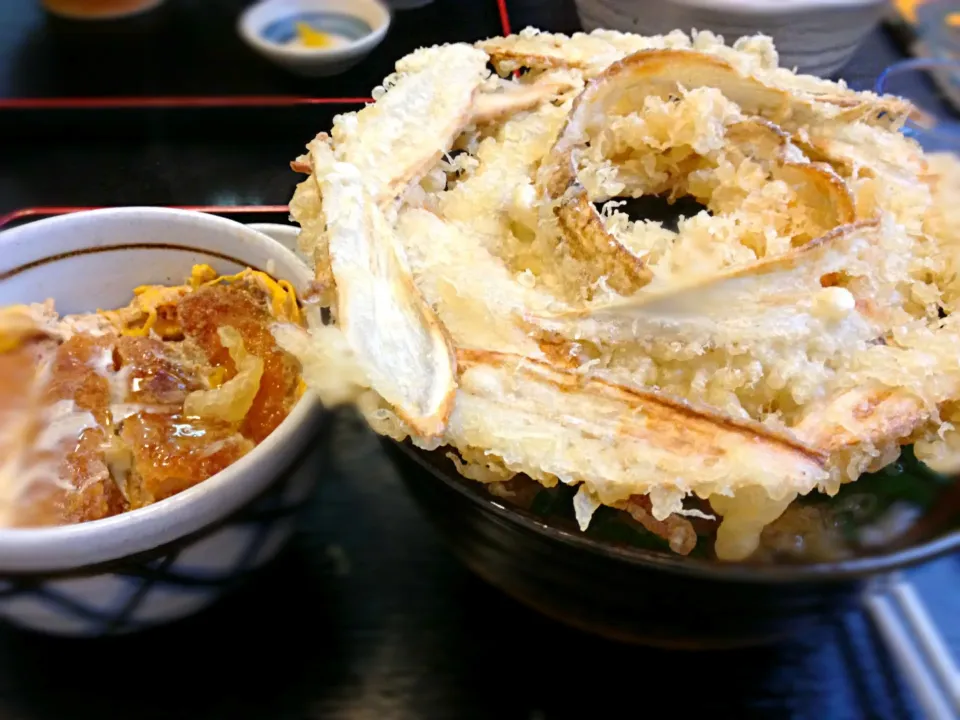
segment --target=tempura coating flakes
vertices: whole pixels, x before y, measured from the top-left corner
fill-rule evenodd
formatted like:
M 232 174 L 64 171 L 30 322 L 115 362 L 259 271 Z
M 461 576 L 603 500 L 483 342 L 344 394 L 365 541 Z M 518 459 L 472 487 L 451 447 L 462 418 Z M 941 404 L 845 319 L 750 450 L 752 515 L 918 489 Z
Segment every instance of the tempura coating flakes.
M 901 444 L 912 443 L 943 467 L 960 446 L 940 410 L 954 417 L 960 397 L 960 335 L 950 315 L 957 298 L 957 161 L 929 157 L 898 129 L 912 109 L 908 102 L 778 68 L 777 52 L 766 37 L 741 38 L 730 47 L 712 33 L 647 37 L 603 31 L 569 37 L 527 30 L 506 38 L 421 50 L 400 61 L 370 107 L 336 118 L 332 135 L 321 134 L 295 167 L 312 173 L 291 204 L 304 247 L 317 248 L 317 278 L 335 322 L 314 334 L 280 331 L 284 346 L 301 359 L 320 394 L 332 402 L 355 401 L 376 431 L 429 448 L 449 446 L 463 475 L 498 487 L 522 473 L 549 487 L 561 482 L 580 486 L 574 505 L 583 528 L 600 503 L 626 510 L 682 554 L 693 546 L 684 514 L 703 514 L 703 500 L 722 518 L 715 549 L 721 559 L 744 559 L 756 549 L 762 532 L 801 494 L 828 492 L 895 458 Z M 626 215 L 622 199 L 691 197 L 707 209 L 671 226 Z

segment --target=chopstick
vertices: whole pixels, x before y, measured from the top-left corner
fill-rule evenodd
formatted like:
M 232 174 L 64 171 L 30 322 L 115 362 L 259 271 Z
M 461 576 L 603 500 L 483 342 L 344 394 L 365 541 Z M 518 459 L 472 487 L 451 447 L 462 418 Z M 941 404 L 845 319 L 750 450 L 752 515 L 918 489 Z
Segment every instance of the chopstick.
M 865 606 L 898 666 L 914 693 L 926 716 L 932 720 L 957 720 L 960 716 L 960 672 L 954 663 L 950 653 L 919 596 L 909 583 L 897 574 L 891 581 L 868 592 L 864 598 Z
M 898 578 L 890 590 L 892 597 L 899 605 L 901 612 L 906 618 L 931 665 L 948 694 L 956 712 L 960 716 L 960 670 L 953 662 L 951 653 L 931 618 L 921 598 L 912 585 Z

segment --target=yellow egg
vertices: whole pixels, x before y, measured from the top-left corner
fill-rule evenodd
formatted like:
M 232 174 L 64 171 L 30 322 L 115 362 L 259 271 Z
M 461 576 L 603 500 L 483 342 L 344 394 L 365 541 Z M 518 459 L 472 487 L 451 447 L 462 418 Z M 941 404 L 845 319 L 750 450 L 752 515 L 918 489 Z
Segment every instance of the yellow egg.
M 296 26 L 298 37 L 303 46 L 311 48 L 324 48 L 332 45 L 332 36 L 327 33 L 315 30 L 308 23 L 302 22 L 298 22 Z

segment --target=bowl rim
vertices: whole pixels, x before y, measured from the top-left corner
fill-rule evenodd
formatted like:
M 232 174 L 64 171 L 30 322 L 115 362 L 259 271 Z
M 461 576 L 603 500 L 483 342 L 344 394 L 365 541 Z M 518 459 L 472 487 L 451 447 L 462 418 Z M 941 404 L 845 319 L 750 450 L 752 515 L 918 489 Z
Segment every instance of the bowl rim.
M 355 56 L 368 52 L 382 41 L 392 23 L 392 14 L 388 6 L 380 0 L 351 0 L 351 6 L 364 5 L 375 12 L 379 19 L 379 23 L 371 28 L 371 32 L 342 46 L 331 48 L 308 48 L 283 45 L 264 39 L 260 33 L 262 27 L 258 24 L 254 25 L 254 16 L 261 12 L 266 12 L 271 6 L 278 5 L 278 14 L 273 19 L 281 17 L 281 11 L 292 3 L 315 6 L 318 10 L 330 6 L 332 0 L 260 0 L 247 8 L 239 17 L 237 23 L 237 31 L 249 45 L 266 54 L 301 60 L 337 60 Z M 344 14 L 355 13 L 355 10 L 345 10 Z
M 960 551 L 960 529 L 925 543 L 888 553 L 834 562 L 787 565 L 769 565 L 742 563 L 725 563 L 656 552 L 642 549 L 616 546 L 547 524 L 528 511 L 497 502 L 495 498 L 483 496 L 481 483 L 460 477 L 453 468 L 447 471 L 426 460 L 427 451 L 417 448 L 407 439 L 401 442 L 382 435 L 380 440 L 391 444 L 435 478 L 479 508 L 505 522 L 519 526 L 544 538 L 638 567 L 660 570 L 672 574 L 711 580 L 771 585 L 848 582 L 891 572 Z
M 45 573 L 83 568 L 136 555 L 192 534 L 225 517 L 259 493 L 270 481 L 257 486 L 256 479 L 286 466 L 281 460 L 291 453 L 291 449 L 306 443 L 322 414 L 319 399 L 309 390 L 276 429 L 246 455 L 220 472 L 184 491 L 154 504 L 118 515 L 90 522 L 43 528 L 0 528 L 0 578 L 5 574 Z M 301 287 L 313 279 L 311 273 L 292 251 L 271 238 L 238 222 L 207 213 L 162 207 L 123 207 L 84 211 L 44 219 L 0 233 L 0 249 L 26 231 L 34 232 L 42 225 L 48 233 L 69 232 L 72 225 L 101 219 L 108 223 L 147 218 L 170 224 L 171 232 L 187 224 L 200 225 L 206 233 L 232 237 L 237 256 L 229 258 L 239 264 L 250 265 L 242 259 L 244 249 L 258 248 L 290 271 L 282 274 Z M 48 257 L 58 259 L 71 253 L 54 253 Z M 181 238 L 180 245 L 189 247 L 191 243 Z

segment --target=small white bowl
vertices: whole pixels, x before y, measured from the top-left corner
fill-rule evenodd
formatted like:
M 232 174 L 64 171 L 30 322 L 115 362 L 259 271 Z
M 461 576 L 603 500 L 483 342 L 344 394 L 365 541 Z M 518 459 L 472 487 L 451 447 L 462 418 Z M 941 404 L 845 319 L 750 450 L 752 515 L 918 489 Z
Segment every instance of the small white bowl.
M 332 76 L 346 71 L 367 57 L 383 41 L 391 22 L 391 14 L 387 6 L 378 0 L 262 0 L 246 10 L 238 20 L 238 31 L 246 43 L 270 61 L 296 74 L 309 77 Z M 313 28 L 343 38 L 343 44 L 326 48 L 309 48 L 295 44 L 297 21 L 308 22 Z
M 223 471 L 184 492 L 150 506 L 102 520 L 60 527 L 32 529 L 0 529 L 0 617 L 32 629 L 59 634 L 93 636 L 134 631 L 175 620 L 207 607 L 274 557 L 294 530 L 297 512 L 305 503 L 316 479 L 318 437 L 324 416 L 319 402 L 308 392 L 276 430 L 247 455 Z M 290 250 L 263 234 L 233 221 L 201 213 L 159 208 L 122 208 L 84 212 L 40 221 L 0 233 L 0 305 L 55 299 L 58 311 L 68 313 L 125 305 L 138 284 L 180 284 L 196 263 L 207 263 L 225 275 L 250 267 L 266 269 L 304 291 L 313 274 Z M 309 449 L 314 448 L 311 462 L 302 462 Z
M 741 36 L 762 33 L 773 38 L 780 56 L 780 65 L 804 73 L 828 77 L 842 69 L 881 19 L 888 5 L 888 0 L 663 0 L 654 7 L 651 0 L 576 0 L 580 20 L 585 30 L 610 29 L 649 35 L 665 34 L 677 28 L 688 33 L 693 29 L 710 31 L 723 36 L 729 44 Z

